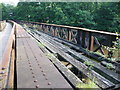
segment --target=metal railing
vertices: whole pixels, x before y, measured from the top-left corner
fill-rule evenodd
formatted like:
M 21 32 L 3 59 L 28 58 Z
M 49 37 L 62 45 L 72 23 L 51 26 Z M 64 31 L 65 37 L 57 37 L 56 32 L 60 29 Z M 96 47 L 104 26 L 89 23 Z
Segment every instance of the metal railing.
M 102 46 L 106 46 L 111 47 L 113 46 L 113 41 L 116 41 L 118 37 L 119 38 L 120 38 L 120 34 L 113 33 L 101 31 L 87 29 L 85 28 L 74 27 L 61 25 L 50 24 L 35 22 L 33 22 L 19 21 L 19 23 L 23 24 L 27 24 L 27 26 L 30 26 L 28 27 L 33 28 L 44 32 L 52 35 L 65 40 L 72 42 L 80 46 L 81 47 L 88 49 L 88 50 L 96 52 L 96 51 L 101 50 L 99 51 L 103 54 L 105 54 L 104 49 L 103 51 Z

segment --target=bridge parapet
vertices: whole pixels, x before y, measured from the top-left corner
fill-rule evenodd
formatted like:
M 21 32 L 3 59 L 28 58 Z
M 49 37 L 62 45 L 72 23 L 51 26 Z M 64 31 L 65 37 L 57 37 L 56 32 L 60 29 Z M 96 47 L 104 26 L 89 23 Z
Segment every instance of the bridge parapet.
M 69 41 L 72 43 L 76 44 L 80 47 L 82 47 L 91 51 L 97 52 L 96 51 L 100 50 L 100 51 L 104 56 L 104 54 L 108 54 L 110 53 L 106 50 L 105 52 L 102 48 L 104 46 L 111 47 L 115 44 L 113 42 L 117 40 L 119 37 L 120 39 L 120 34 L 113 33 L 101 31 L 96 30 L 92 30 L 84 28 L 75 27 L 60 25 L 50 24 L 35 22 L 31 22 L 21 21 L 18 23 L 24 24 L 28 24 L 26 25 L 30 27 L 41 31 L 56 37 Z

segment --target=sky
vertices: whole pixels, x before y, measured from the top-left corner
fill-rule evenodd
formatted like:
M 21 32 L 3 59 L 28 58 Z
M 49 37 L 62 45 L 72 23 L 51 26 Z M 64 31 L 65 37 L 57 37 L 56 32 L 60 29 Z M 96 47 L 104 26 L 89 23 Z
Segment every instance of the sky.
M 16 6 L 19 1 L 20 0 L 0 0 L 0 3 L 11 4 Z

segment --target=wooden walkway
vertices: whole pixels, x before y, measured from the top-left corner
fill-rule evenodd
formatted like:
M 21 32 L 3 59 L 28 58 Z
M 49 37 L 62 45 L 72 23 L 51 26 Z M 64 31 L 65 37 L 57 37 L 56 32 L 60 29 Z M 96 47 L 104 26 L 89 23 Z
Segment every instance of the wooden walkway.
M 17 57 L 16 61 L 17 71 L 17 88 L 71 88 L 72 90 L 72 87 L 70 85 L 61 74 L 57 69 L 52 63 L 44 54 L 40 49 L 34 39 L 29 35 L 26 32 L 22 27 L 18 25 L 16 28 L 17 28 L 16 35 L 16 49 Z

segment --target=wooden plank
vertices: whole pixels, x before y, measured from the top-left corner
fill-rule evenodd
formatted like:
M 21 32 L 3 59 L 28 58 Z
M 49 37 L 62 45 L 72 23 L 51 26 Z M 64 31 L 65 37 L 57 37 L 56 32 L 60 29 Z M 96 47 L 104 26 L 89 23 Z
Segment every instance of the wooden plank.
M 114 87 L 114 84 L 109 81 L 97 73 L 92 70 L 89 70 L 87 66 L 86 66 L 82 63 L 76 60 L 69 55 L 61 51 L 56 49 L 56 52 L 58 52 L 58 54 L 62 56 L 62 57 L 73 65 L 81 71 L 87 76 L 92 79 L 93 78 L 95 78 L 95 83 L 98 83 L 96 84 L 103 88 L 107 88 Z M 49 48 L 52 52 L 52 49 L 54 49 L 56 48 L 49 43 L 48 42 L 48 41 L 43 38 L 39 38 L 40 42 L 44 43 L 43 42 L 45 43 L 47 48 Z
M 110 80 L 112 81 L 110 82 L 119 83 L 120 83 L 120 77 L 119 79 L 120 75 L 106 68 L 94 61 L 78 53 L 74 51 L 69 48 L 66 47 L 60 43 L 55 42 L 52 38 L 53 37 L 51 37 L 47 35 L 41 34 L 45 36 L 42 38 L 46 38 L 46 40 L 50 41 L 48 42 L 54 45 L 56 47 L 64 51 L 72 53 L 75 57 L 76 56 L 81 60 L 85 62 L 87 61 L 91 62 L 94 66 L 92 67 L 94 67 L 96 72 L 103 74 L 102 75 Z
M 54 41 L 55 39 L 56 41 L 66 45 L 69 46 L 69 47 L 74 49 L 80 52 L 82 52 L 86 55 L 93 58 L 98 61 L 101 62 L 101 61 L 105 61 L 113 64 L 117 66 L 120 66 L 120 64 L 116 62 L 111 61 L 106 58 L 94 53 L 89 52 L 84 49 L 80 47 L 79 46 L 67 41 L 60 39 L 59 39 L 56 37 L 54 37 Z
M 109 88 L 109 87 L 113 87 L 115 85 L 107 80 L 109 81 L 101 76 L 98 76 L 96 73 L 94 73 L 94 71 L 90 71 L 90 70 L 88 70 L 88 67 L 83 64 L 84 64 L 76 60 L 69 55 L 61 51 L 58 50 L 56 50 L 59 51 L 58 54 L 63 57 L 64 59 L 71 63 L 72 65 L 74 65 L 76 68 L 78 68 L 79 70 L 82 71 L 85 75 L 88 76 L 90 79 L 95 78 L 96 81 L 95 81 L 98 85 L 100 85 L 100 83 L 102 83 L 101 85 L 103 85 L 102 88 Z M 54 49 L 50 47 L 51 49 Z M 98 82 L 98 80 L 100 81 Z M 109 85 L 107 85 L 109 83 Z M 88 73 L 90 73 L 88 74 Z M 90 75 L 90 74 L 92 74 Z M 45 42 L 45 41 L 44 41 Z M 91 77 L 92 76 L 92 77 Z M 99 78 L 99 79 L 98 78 Z M 100 79 L 100 80 L 99 79 Z M 103 80 L 103 81 L 102 81 Z M 107 82 L 107 83 L 106 82 Z M 105 84 L 106 83 L 106 84 Z M 101 87 L 101 86 L 100 87 Z
M 44 49 L 46 53 L 44 54 L 49 54 L 50 56 L 51 57 L 47 57 L 54 63 L 52 64 L 56 64 L 55 65 L 61 72 L 69 81 L 74 87 L 77 87 L 75 86 L 79 84 L 83 82 L 74 74 L 63 64 L 51 53 L 44 47 L 40 47 L 40 48 Z

